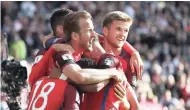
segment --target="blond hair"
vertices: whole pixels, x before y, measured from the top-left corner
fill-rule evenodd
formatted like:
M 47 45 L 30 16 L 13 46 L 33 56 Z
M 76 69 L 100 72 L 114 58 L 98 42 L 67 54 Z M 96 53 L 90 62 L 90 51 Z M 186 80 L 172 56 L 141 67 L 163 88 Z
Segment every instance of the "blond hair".
M 116 20 L 122 21 L 130 23 L 130 26 L 132 24 L 133 20 L 130 16 L 123 12 L 119 11 L 114 11 L 109 13 L 108 13 L 105 17 L 102 24 L 102 27 L 106 27 L 109 28 L 112 22 Z

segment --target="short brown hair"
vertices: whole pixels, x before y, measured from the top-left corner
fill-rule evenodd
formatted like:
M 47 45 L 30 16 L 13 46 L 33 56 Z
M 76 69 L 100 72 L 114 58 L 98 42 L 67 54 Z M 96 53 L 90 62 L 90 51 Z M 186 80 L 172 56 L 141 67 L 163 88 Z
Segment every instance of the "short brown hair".
M 108 13 L 105 17 L 102 24 L 102 27 L 106 27 L 109 28 L 112 22 L 115 20 L 125 21 L 131 23 L 132 25 L 133 20 L 130 16 L 123 12 L 119 11 L 115 11 Z
M 64 31 L 67 38 L 67 41 L 70 41 L 71 40 L 71 36 L 72 32 L 80 32 L 79 20 L 82 18 L 87 18 L 92 19 L 91 14 L 86 11 L 78 11 L 80 12 L 75 12 L 71 13 L 65 18 L 64 23 Z

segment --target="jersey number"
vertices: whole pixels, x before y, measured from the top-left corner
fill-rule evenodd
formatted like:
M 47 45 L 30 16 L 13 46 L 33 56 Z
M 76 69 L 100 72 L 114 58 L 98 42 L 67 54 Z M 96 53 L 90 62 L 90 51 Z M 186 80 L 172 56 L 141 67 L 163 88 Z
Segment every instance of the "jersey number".
M 32 110 L 44 110 L 46 107 L 48 99 L 48 96 L 54 88 L 55 87 L 55 83 L 53 82 L 49 82 L 43 86 L 41 90 L 39 95 L 37 96 L 35 100 L 34 99 L 35 95 L 36 96 L 37 91 L 39 88 L 42 82 L 42 79 L 41 81 L 37 81 L 35 91 L 34 89 L 34 93 L 31 100 L 29 107 L 28 106 L 29 110 L 30 110 L 31 106 L 32 103 Z M 41 107 L 36 108 L 36 106 L 35 106 L 37 101 L 38 101 L 39 98 L 43 98 L 43 104 L 42 102 Z M 50 86 L 48 90 L 45 91 L 45 89 L 49 86 Z

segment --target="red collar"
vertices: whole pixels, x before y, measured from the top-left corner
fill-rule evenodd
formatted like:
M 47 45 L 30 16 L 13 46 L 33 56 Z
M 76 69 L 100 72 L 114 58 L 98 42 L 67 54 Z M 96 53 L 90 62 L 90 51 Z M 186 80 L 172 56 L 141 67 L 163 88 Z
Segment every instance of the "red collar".
M 81 54 L 76 52 L 75 52 L 71 55 L 73 55 L 74 59 L 76 62 L 80 60 L 81 58 Z

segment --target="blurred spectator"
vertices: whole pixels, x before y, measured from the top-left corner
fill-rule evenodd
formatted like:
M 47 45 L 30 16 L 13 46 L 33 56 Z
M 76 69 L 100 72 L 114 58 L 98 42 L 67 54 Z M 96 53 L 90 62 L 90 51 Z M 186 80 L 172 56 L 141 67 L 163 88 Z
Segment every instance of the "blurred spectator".
M 21 39 L 20 40 L 20 36 L 17 34 L 16 33 L 13 37 L 13 40 L 10 45 L 10 54 L 17 60 L 25 60 L 26 59 L 27 49 L 26 51 L 26 46 L 25 42 Z
M 32 18 L 34 15 L 37 9 L 36 10 L 36 6 L 33 2 L 29 1 L 25 1 L 21 3 L 21 12 L 23 16 L 26 16 Z

